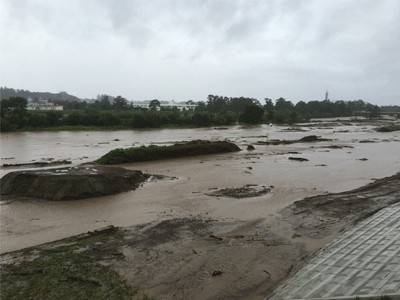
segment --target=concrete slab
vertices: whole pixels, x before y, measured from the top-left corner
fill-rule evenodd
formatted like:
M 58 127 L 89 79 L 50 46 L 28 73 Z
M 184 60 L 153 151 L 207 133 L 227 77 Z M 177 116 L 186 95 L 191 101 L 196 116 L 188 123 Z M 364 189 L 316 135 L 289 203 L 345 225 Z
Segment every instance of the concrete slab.
M 304 299 L 387 299 L 400 300 L 400 202 L 382 210 L 356 225 L 353 229 L 346 232 L 323 249 L 304 267 L 291 277 L 278 288 L 270 299 L 275 300 Z

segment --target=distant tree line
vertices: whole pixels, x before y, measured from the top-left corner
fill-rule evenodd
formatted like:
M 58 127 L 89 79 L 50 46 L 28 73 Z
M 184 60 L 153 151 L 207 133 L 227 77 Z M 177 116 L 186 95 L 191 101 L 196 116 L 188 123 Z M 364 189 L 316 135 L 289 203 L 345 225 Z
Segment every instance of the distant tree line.
M 28 90 L 16 89 L 4 87 L 0 87 L 0 91 L 1 99 L 8 99 L 12 97 L 19 97 L 24 98 L 26 99 L 31 98 L 35 100 L 50 100 L 48 99 L 59 100 L 79 101 L 82 100 L 75 96 L 69 94 L 65 92 L 54 93 L 44 92 L 32 92 Z
M 328 100 L 320 101 L 309 101 L 308 103 L 301 101 L 295 104 L 284 98 L 279 98 L 274 101 L 268 98 L 264 98 L 265 104 L 263 105 L 256 99 L 243 97 L 235 98 L 231 98 L 220 96 L 209 95 L 206 102 L 200 102 L 198 109 L 216 114 L 234 114 L 239 122 L 251 124 L 256 124 L 266 122 L 270 122 L 280 124 L 290 124 L 308 121 L 312 118 L 327 118 L 352 116 L 359 112 L 370 118 L 378 118 L 381 110 L 379 106 L 370 104 L 362 100 L 346 101 L 332 101 Z
M 257 99 L 244 97 L 229 97 L 213 95 L 209 95 L 206 101 L 199 102 L 196 110 L 180 111 L 176 108 L 161 108 L 159 100 L 155 99 L 150 102 L 149 109 L 135 107 L 126 99 L 120 96 L 111 99 L 105 94 L 92 103 L 70 100 L 55 100 L 51 102 L 64 106 L 64 111 L 37 111 L 27 110 L 27 100 L 22 97 L 11 97 L 1 100 L 0 105 L 1 117 L 0 121 L 1 131 L 28 130 L 45 128 L 70 127 L 137 128 L 184 127 L 200 127 L 230 125 L 239 123 L 250 124 L 272 123 L 283 124 L 291 124 L 310 120 L 310 118 L 321 118 L 351 116 L 358 112 L 362 112 L 371 118 L 379 117 L 381 107 L 367 103 L 362 100 L 348 101 L 311 101 L 307 103 L 303 101 L 294 104 L 290 101 L 280 97 L 274 101 L 268 98 L 264 99 L 265 103 L 261 104 Z M 388 109 L 400 111 L 398 106 L 388 107 Z

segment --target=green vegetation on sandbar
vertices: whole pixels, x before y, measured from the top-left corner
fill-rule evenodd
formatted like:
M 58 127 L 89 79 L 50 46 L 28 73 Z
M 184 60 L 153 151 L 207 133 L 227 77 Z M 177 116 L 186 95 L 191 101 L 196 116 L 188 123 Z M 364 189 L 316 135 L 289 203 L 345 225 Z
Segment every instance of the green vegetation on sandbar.
M 154 145 L 128 148 L 126 149 L 119 148 L 112 150 L 97 160 L 97 163 L 102 164 L 114 164 L 135 162 L 156 160 L 191 156 L 200 155 L 222 153 L 240 151 L 240 148 L 236 145 L 227 141 L 202 141 L 198 140 L 181 144 L 177 144 L 170 146 L 158 146 Z
M 121 236 L 123 233 L 119 228 L 111 227 L 103 231 L 86 234 L 52 243 L 25 249 L 4 255 L 10 255 L 17 259 L 12 263 L 2 263 L 0 271 L 1 295 L 4 299 L 125 299 L 131 299 L 139 291 L 127 283 L 118 273 L 107 266 L 96 261 L 102 258 L 86 254 L 87 246 Z
M 400 129 L 400 124 L 392 124 L 390 125 L 386 125 L 378 128 L 377 131 L 380 132 L 386 132 L 399 131 Z

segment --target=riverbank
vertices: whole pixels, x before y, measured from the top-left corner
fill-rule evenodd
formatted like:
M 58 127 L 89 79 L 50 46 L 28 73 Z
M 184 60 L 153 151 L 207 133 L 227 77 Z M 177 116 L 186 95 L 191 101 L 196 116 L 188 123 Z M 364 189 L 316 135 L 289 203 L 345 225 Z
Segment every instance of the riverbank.
M 164 124 L 156 127 L 152 126 L 136 128 L 129 125 L 109 125 L 105 126 L 83 125 L 65 125 L 59 126 L 37 127 L 26 127 L 9 131 L 2 132 L 2 134 L 24 132 L 47 132 L 70 131 L 109 131 L 132 130 L 140 130 L 144 131 L 149 130 L 176 129 L 189 129 L 204 128 L 204 125 L 188 124 Z M 344 117 L 340 118 L 330 118 L 331 125 L 336 126 L 337 122 L 345 120 L 352 123 L 370 125 L 372 124 L 376 126 L 376 130 L 382 132 L 398 131 L 400 130 L 398 122 L 394 119 L 368 119 L 361 117 Z M 310 123 L 326 125 L 327 119 L 312 119 Z M 213 125 L 215 129 L 231 127 L 232 123 L 226 124 L 215 124 Z M 296 123 L 289 125 L 292 126 L 302 126 L 301 123 Z M 289 126 L 288 124 L 281 123 L 283 124 L 275 124 L 278 126 Z M 239 126 L 249 126 L 243 123 Z M 254 125 L 258 126 L 262 125 L 262 123 Z
M 1 133 L 24 132 L 46 132 L 69 131 L 107 131 L 130 130 L 151 130 L 174 129 L 180 129 L 197 128 L 201 128 L 201 126 L 189 125 L 183 125 L 179 126 L 178 124 L 167 124 L 157 127 L 132 128 L 132 126 L 125 125 L 103 126 L 91 126 L 79 125 L 75 126 L 69 125 L 58 126 L 46 127 L 27 127 L 19 129 L 12 131 L 6 131 Z

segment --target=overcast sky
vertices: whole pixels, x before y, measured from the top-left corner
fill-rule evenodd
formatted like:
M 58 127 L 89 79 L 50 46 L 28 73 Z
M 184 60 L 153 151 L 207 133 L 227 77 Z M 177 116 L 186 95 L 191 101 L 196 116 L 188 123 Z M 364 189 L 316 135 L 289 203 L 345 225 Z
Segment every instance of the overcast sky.
M 206 100 L 208 94 L 254 97 L 264 103 L 264 98 L 276 99 L 282 97 L 292 101 L 323 100 L 327 88 L 332 100 L 342 99 L 347 100 L 362 99 L 378 105 L 400 104 L 400 0 L 253 0 L 184 0 L 176 1 L 158 0 L 0 0 L 0 86 L 34 91 L 67 92 L 82 98 L 95 98 L 98 94 L 121 95 L 130 100 L 158 99 L 163 100 Z

